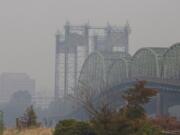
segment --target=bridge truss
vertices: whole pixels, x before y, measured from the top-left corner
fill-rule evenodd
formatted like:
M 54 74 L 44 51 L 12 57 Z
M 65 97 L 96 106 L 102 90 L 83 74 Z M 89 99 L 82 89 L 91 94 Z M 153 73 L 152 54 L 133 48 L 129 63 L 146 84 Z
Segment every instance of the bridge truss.
M 176 43 L 169 48 L 143 48 L 139 50 L 131 57 L 128 53 L 122 52 L 113 52 L 109 53 L 103 52 L 99 52 L 99 51 L 91 53 L 85 61 L 82 67 L 80 74 L 78 86 L 80 92 L 82 91 L 81 86 L 85 84 L 98 94 L 105 90 L 110 89 L 113 87 L 129 82 L 133 81 L 137 79 L 142 80 L 146 80 L 152 82 L 156 82 L 156 88 L 161 89 L 161 101 L 158 102 L 167 100 L 172 98 L 168 97 L 168 95 L 172 96 L 172 93 L 176 93 L 180 93 L 180 84 L 179 86 L 180 80 L 180 43 Z M 165 108 L 170 106 L 166 103 L 167 107 L 160 107 L 162 112 L 168 112 Z M 176 92 L 172 90 L 175 86 Z M 180 94 L 175 94 L 174 96 L 176 96 Z M 169 86 L 166 84 L 172 84 Z M 163 104 L 159 105 L 162 106 Z M 167 99 L 164 98 L 167 97 Z
M 128 53 L 120 52 L 113 52 L 109 53 L 103 52 L 95 52 L 91 53 L 85 61 L 82 68 L 80 73 L 79 82 L 83 82 L 94 85 L 93 84 L 92 82 L 96 82 L 96 87 L 98 87 L 101 83 L 101 79 L 110 85 L 114 85 L 113 86 L 122 82 L 125 82 L 128 78 L 128 80 L 135 79 L 151 79 L 162 80 L 166 81 L 170 79 L 176 83 L 176 82 L 180 81 L 180 43 L 178 43 L 173 45 L 169 48 L 143 48 L 139 50 L 132 56 L 131 57 Z

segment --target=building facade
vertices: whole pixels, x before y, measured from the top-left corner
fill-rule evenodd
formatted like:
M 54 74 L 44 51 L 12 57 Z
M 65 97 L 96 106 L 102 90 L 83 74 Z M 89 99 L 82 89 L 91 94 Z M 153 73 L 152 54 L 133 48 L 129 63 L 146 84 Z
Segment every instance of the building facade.
M 30 96 L 34 96 L 35 92 L 35 80 L 31 78 L 25 73 L 2 73 L 0 76 L 0 90 L 1 96 L 0 94 L 1 100 L 1 102 L 5 102 L 9 101 L 10 98 L 15 92 L 20 91 L 27 91 L 32 95 Z

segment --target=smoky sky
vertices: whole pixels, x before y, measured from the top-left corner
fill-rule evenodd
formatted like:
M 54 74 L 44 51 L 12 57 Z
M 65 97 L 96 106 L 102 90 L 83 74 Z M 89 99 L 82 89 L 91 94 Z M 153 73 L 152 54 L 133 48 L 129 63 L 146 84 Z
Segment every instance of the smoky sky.
M 130 36 L 130 50 L 132 55 L 138 48 L 151 46 L 156 47 L 167 47 L 172 45 L 172 44 L 180 41 L 180 0 L 0 0 L 0 72 L 24 72 L 28 74 L 37 81 L 37 91 L 41 90 L 53 92 L 54 82 L 54 63 L 55 41 L 54 35 L 57 29 L 63 30 L 63 25 L 67 20 L 76 25 L 86 23 L 89 21 L 91 25 L 106 25 L 108 21 L 113 25 L 124 25 L 128 19 L 132 32 Z

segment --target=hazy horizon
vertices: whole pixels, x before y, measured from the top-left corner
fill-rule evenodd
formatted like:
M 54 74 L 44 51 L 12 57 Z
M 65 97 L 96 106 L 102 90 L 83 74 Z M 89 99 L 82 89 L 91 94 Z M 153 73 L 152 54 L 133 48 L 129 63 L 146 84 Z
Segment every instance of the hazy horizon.
M 32 0 L 0 0 L 0 58 L 1 65 L 0 68 L 0 73 L 5 72 L 24 72 L 28 74 L 33 78 L 36 79 L 37 85 L 37 91 L 42 90 L 50 91 L 52 93 L 54 89 L 54 70 L 55 34 L 58 28 L 62 32 L 64 31 L 63 26 L 67 20 L 76 25 L 87 23 L 89 21 L 91 25 L 104 25 L 108 22 L 114 25 L 124 25 L 128 19 L 132 31 L 130 38 L 130 51 L 132 55 L 137 49 L 144 47 L 168 47 L 177 42 L 180 42 L 180 28 L 178 27 L 180 23 L 180 8 L 179 10 L 180 0 L 104 0 Z

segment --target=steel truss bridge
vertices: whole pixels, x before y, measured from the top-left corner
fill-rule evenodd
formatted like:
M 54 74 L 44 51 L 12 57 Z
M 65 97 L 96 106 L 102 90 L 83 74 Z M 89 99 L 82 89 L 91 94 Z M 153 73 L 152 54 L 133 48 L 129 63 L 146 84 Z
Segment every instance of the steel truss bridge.
M 116 98 L 116 94 L 133 86 L 135 80 L 147 80 L 147 87 L 154 88 L 159 90 L 159 94 L 147 105 L 152 113 L 157 113 L 167 115 L 168 113 L 168 108 L 175 105 L 180 105 L 180 47 L 180 43 L 177 43 L 168 48 L 155 48 L 153 47 L 143 48 L 139 50 L 132 56 L 127 53 L 121 52 L 102 52 L 98 51 L 90 54 L 85 61 L 82 67 L 79 78 L 78 90 L 78 94 L 82 92 L 83 89 L 81 89 L 82 85 L 86 84 L 89 89 L 90 87 L 92 91 L 100 95 L 100 93 L 104 92 L 112 94 L 111 99 L 115 104 L 118 99 Z M 104 85 L 106 90 L 103 92 Z

